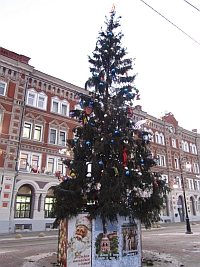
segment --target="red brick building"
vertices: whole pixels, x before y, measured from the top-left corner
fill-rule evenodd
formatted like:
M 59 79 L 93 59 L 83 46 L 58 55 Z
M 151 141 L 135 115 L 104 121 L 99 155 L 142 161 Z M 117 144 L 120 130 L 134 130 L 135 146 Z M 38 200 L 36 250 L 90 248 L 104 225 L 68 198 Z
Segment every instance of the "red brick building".
M 50 229 L 54 220 L 51 216 L 52 204 L 54 200 L 52 188 L 60 182 L 56 174 L 66 175 L 66 170 L 62 163 L 61 157 L 70 158 L 72 154 L 66 150 L 66 139 L 73 138 L 72 129 L 80 122 L 70 118 L 69 111 L 79 106 L 77 95 L 81 93 L 88 93 L 81 88 L 36 70 L 33 66 L 29 65 L 30 58 L 4 49 L 0 47 L 0 183 L 0 221 L 1 227 L 0 232 L 8 232 L 32 230 L 32 231 Z M 149 119 L 150 124 L 143 124 L 142 129 L 150 131 L 152 140 L 151 145 L 152 154 L 158 158 L 158 166 L 154 168 L 162 172 L 162 176 L 173 189 L 169 195 L 165 196 L 166 206 L 161 215 L 164 221 L 180 221 L 185 219 L 185 213 L 184 200 L 181 180 L 181 168 L 186 192 L 186 199 L 190 220 L 200 220 L 200 186 L 199 159 L 200 135 L 195 131 L 189 131 L 180 127 L 172 113 L 166 114 L 162 119 L 158 119 L 143 111 L 140 105 L 136 105 L 133 117 L 134 121 Z M 190 162 L 191 166 L 185 170 L 186 161 Z
M 62 163 L 61 158 L 66 156 L 71 157 L 70 152 L 65 150 L 63 155 L 58 152 L 66 148 L 66 140 L 73 137 L 72 130 L 79 122 L 70 118 L 69 113 L 70 109 L 74 109 L 78 103 L 77 96 L 80 93 L 87 93 L 83 89 L 38 71 L 28 63 L 30 58 L 15 53 L 0 47 L 0 160 L 1 194 L 0 201 L 1 219 L 1 227 L 0 232 L 28 230 L 39 230 L 51 228 L 54 219 L 50 218 L 53 199 L 52 187 L 59 183 L 56 173 L 66 174 L 66 169 Z

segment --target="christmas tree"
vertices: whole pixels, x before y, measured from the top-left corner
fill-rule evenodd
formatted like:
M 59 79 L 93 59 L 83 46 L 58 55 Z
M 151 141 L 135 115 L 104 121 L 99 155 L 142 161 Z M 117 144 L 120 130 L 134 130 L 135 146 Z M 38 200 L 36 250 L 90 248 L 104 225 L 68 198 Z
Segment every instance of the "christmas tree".
M 92 219 L 100 216 L 105 227 L 103 232 L 106 232 L 106 221 L 114 222 L 117 221 L 117 216 L 124 216 L 132 220 L 139 219 L 147 227 L 151 225 L 152 221 L 158 221 L 160 212 L 163 204 L 163 196 L 169 189 L 165 182 L 161 179 L 159 174 L 151 171 L 151 167 L 156 165 L 156 159 L 153 158 L 149 147 L 151 137 L 150 132 L 141 130 L 141 125 L 147 121 L 145 120 L 133 123 L 134 99 L 139 98 L 139 92 L 134 85 L 135 74 L 129 75 L 132 70 L 133 60 L 127 57 L 127 51 L 122 44 L 123 33 L 119 30 L 121 17 L 116 17 L 115 9 L 113 6 L 108 19 L 107 16 L 105 22 L 106 26 L 105 30 L 101 29 L 98 36 L 95 49 L 89 59 L 91 77 L 86 81 L 85 88 L 90 94 L 79 94 L 80 102 L 80 110 L 72 110 L 70 113 L 73 118 L 81 121 L 80 125 L 74 129 L 74 140 L 68 140 L 68 150 L 73 151 L 73 159 L 65 159 L 63 162 L 69 170 L 69 175 L 63 178 L 61 183 L 55 189 L 55 194 L 56 200 L 55 207 L 56 222 L 59 223 L 60 219 L 73 217 L 82 212 L 88 212 Z

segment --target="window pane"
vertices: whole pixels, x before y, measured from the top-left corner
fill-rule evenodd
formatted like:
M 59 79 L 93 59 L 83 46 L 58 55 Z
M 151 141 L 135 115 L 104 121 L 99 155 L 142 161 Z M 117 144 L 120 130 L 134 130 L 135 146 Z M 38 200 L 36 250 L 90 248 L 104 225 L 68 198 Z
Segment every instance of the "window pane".
M 33 155 L 32 158 L 31 166 L 33 170 L 34 169 L 37 170 L 39 166 L 39 156 L 37 156 Z
M 38 107 L 43 108 L 44 108 L 44 103 L 45 99 L 44 98 L 39 96 L 38 101 Z
M 66 142 L 65 141 L 66 137 L 65 139 L 65 132 L 60 131 L 60 133 L 59 144 L 65 146 Z
M 5 84 L 0 82 L 0 95 L 4 95 L 5 93 Z
M 60 173 L 63 174 L 63 164 L 61 160 L 59 158 L 58 161 L 57 171 L 58 171 L 62 172 Z
M 56 130 L 52 129 L 50 131 L 50 143 L 52 144 L 56 144 Z
M 20 169 L 25 170 L 27 169 L 27 166 L 28 154 L 21 154 L 20 159 Z
M 62 115 L 66 116 L 67 114 L 67 106 L 66 105 L 62 105 L 62 110 L 61 111 Z
M 29 138 L 30 140 L 31 136 L 31 124 L 27 123 L 25 123 L 24 125 L 23 134 L 24 139 L 25 138 Z
M 55 197 L 46 197 L 45 202 L 45 216 L 46 218 L 50 218 L 52 215 L 53 207 L 53 203 L 55 203 Z
M 31 202 L 31 198 L 30 196 L 22 195 L 17 195 L 16 204 L 16 206 L 15 217 L 20 218 L 29 218 L 30 216 Z
M 28 95 L 28 104 L 30 105 L 34 105 L 34 103 L 35 95 L 30 93 Z
M 41 126 L 35 126 L 34 136 L 34 140 L 40 141 L 41 139 Z
M 54 158 L 48 158 L 48 162 L 47 171 L 53 173 L 54 167 Z
M 53 110 L 52 108 L 53 112 L 59 113 L 58 112 L 58 102 L 53 102 Z

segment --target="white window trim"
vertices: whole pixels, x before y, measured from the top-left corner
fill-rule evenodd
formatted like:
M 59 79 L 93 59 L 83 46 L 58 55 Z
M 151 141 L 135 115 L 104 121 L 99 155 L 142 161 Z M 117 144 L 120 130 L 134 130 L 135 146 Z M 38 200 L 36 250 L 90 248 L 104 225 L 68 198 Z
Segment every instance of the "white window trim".
M 200 191 L 200 180 L 195 180 L 196 186 L 196 190 L 199 191 Z
M 176 148 L 176 139 L 172 138 L 172 147 Z
M 52 127 L 50 128 L 49 129 L 49 144 L 53 145 L 57 145 L 58 141 L 58 129 Z M 56 135 L 55 142 L 54 144 L 50 142 L 51 138 L 50 139 L 51 135 L 51 130 L 55 130 L 56 131 Z
M 176 184 L 178 188 L 182 188 L 182 182 L 180 177 L 178 176 L 176 176 L 175 179 L 175 186 Z
M 31 88 L 29 89 L 27 89 L 26 105 L 34 107 L 38 109 L 45 110 L 47 110 L 47 99 L 48 99 L 47 95 L 43 92 L 37 92 L 35 89 Z M 44 99 L 44 107 L 39 107 L 38 105 L 39 97 L 45 98 Z M 29 95 L 31 94 L 35 96 L 34 99 L 33 105 L 28 103 Z
M 61 130 L 57 133 L 59 134 L 58 139 L 58 145 L 61 146 L 66 146 L 67 134 L 67 132 L 62 130 Z M 65 134 L 65 140 L 64 144 L 61 144 L 60 140 L 61 142 L 60 137 L 60 132 L 64 132 Z
M 166 167 L 166 159 L 164 155 L 158 154 L 157 153 L 158 161 L 158 166 L 162 167 Z M 164 163 L 165 164 L 161 165 L 161 156 L 164 160 L 163 164 Z
M 174 163 L 175 169 L 180 169 L 179 163 L 179 159 L 175 157 L 174 159 Z M 176 167 L 176 165 L 177 165 L 177 166 Z
M 190 190 L 194 190 L 194 180 L 192 179 L 187 178 L 188 188 Z M 192 186 L 191 187 L 191 185 L 192 185 Z
M 182 139 L 182 147 L 183 151 L 188 152 L 189 152 L 189 148 L 188 143 L 187 141 L 183 141 Z
M 23 129 L 23 133 L 22 138 L 29 140 L 33 139 L 32 138 L 32 130 L 33 126 L 32 123 L 31 123 L 27 121 L 25 121 L 24 124 Z M 30 124 L 31 125 L 30 130 L 30 137 L 24 137 L 25 124 Z
M 7 87 L 7 83 L 1 80 L 0 79 L 0 83 L 3 84 L 4 84 L 4 92 L 5 93 L 1 94 L 1 96 L 5 96 L 6 95 Z
M 198 163 L 193 163 L 193 172 L 195 173 L 199 173 L 199 167 Z
M 46 165 L 46 169 L 45 173 L 49 175 L 55 174 L 56 172 L 57 170 L 58 172 L 58 161 L 62 159 L 59 157 L 57 157 L 49 155 L 47 156 Z M 49 158 L 53 158 L 54 159 L 53 172 L 51 173 L 48 172 L 48 164 Z M 60 174 L 62 175 L 66 175 L 66 169 L 64 165 L 63 166 L 63 173 Z
M 37 96 L 37 108 L 43 110 L 47 110 L 47 100 L 48 98 L 46 94 L 42 92 L 39 92 Z M 39 107 L 38 105 L 39 101 L 39 97 L 45 98 L 44 99 L 44 107 Z
M 161 133 L 155 132 L 155 141 L 156 143 L 161 145 L 165 145 L 165 139 L 163 134 Z
M 70 104 L 69 102 L 65 100 L 61 100 L 57 97 L 52 97 L 51 100 L 51 110 L 50 108 L 51 113 L 58 114 L 65 117 L 69 117 L 70 108 Z M 54 102 L 58 103 L 58 112 L 53 111 L 53 104 Z M 62 113 L 62 105 L 68 106 L 67 107 L 67 111 L 65 115 L 63 114 Z
M 43 131 L 43 126 L 39 124 L 35 123 L 37 124 L 34 124 L 28 121 L 24 121 L 23 131 L 22 136 L 23 139 L 32 140 L 36 142 L 40 142 L 42 141 Z M 40 140 L 34 139 L 35 128 L 36 126 L 40 126 L 41 128 L 41 133 Z M 30 137 L 28 138 L 29 137 L 24 137 L 24 132 L 25 126 L 24 128 L 25 124 L 26 123 L 31 125 L 30 133 Z
M 35 124 L 33 128 L 32 127 L 33 135 L 33 140 L 36 142 L 41 142 L 42 141 L 43 131 L 43 126 L 39 124 Z M 41 131 L 40 140 L 34 139 L 35 129 L 36 125 L 37 126 L 41 127 Z
M 22 170 L 24 169 L 20 169 L 20 163 L 18 166 L 18 170 L 21 172 L 28 172 L 32 173 L 31 170 L 31 168 L 32 156 L 37 156 L 39 157 L 38 166 L 39 166 L 38 170 L 41 171 L 41 170 L 42 154 L 37 153 L 28 151 L 21 150 L 23 151 L 20 151 L 20 156 L 21 158 L 21 154 L 27 154 L 28 156 L 26 169 Z

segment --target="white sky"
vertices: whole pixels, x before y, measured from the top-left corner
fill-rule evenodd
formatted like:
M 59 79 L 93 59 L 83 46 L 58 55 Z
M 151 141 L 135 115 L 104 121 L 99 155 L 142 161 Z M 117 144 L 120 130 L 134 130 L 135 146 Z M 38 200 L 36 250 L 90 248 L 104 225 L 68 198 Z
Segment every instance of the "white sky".
M 136 58 L 135 71 L 138 75 L 135 82 L 136 86 L 140 91 L 141 101 L 135 101 L 135 105 L 140 104 L 143 110 L 156 117 L 160 117 L 166 110 L 173 113 L 180 126 L 189 130 L 196 129 L 200 132 L 199 104 L 200 98 L 200 46 L 185 35 L 147 6 L 140 0 L 115 0 L 116 16 L 122 16 L 121 22 L 124 35 L 123 44 L 127 49 L 129 57 Z M 0 0 L 0 34 L 1 38 L 0 46 L 17 53 L 31 57 L 30 64 L 38 70 L 84 88 L 85 81 L 90 77 L 89 66 L 86 55 L 91 55 L 94 49 L 99 30 L 104 24 L 105 15 L 109 15 L 113 1 L 105 0 L 15 0 Z M 200 13 L 183 0 L 144 0 L 151 6 L 200 43 Z M 200 0 L 187 0 L 192 4 L 200 10 Z

